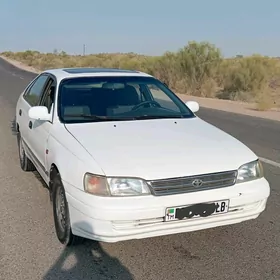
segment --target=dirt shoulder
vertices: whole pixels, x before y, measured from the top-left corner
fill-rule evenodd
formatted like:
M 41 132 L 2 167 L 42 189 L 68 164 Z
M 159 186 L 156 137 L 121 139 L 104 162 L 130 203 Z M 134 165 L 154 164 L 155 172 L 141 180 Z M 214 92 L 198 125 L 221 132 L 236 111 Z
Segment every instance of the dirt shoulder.
M 251 103 L 238 102 L 234 101 L 216 99 L 210 98 L 206 98 L 186 95 L 184 94 L 176 94 L 185 102 L 190 100 L 197 101 L 201 107 L 207 108 L 224 111 L 240 114 L 256 117 L 279 121 L 280 121 L 280 110 L 278 109 L 273 109 L 265 111 L 259 111 L 254 108 L 256 108 L 255 104 Z
M 254 108 L 256 108 L 255 104 L 249 103 L 240 102 L 225 100 L 199 97 L 186 95 L 187 94 L 177 94 L 179 98 L 185 102 L 190 100 L 197 101 L 201 107 L 230 112 L 240 114 L 257 117 L 262 118 L 273 120 L 280 121 L 280 109 L 273 109 L 265 111 L 259 111 Z M 26 65 L 20 62 L 15 60 L 9 59 L 3 56 L 0 56 L 2 58 L 11 64 L 21 69 L 38 74 L 38 73 L 42 72 L 32 67 Z
M 34 68 L 24 64 L 21 62 L 8 58 L 7 58 L 4 56 L 0 55 L 0 58 L 4 59 L 4 60 L 13 65 L 16 66 L 16 67 L 26 71 L 35 73 L 40 74 L 38 73 L 42 72 Z

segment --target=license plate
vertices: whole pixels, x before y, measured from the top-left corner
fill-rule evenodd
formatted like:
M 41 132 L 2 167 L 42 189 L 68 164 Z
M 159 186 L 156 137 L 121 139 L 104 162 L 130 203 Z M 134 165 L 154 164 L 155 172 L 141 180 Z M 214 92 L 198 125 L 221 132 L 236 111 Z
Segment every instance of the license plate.
M 188 219 L 200 217 L 207 217 L 211 215 L 223 214 L 228 212 L 229 204 L 229 200 L 221 200 L 223 201 L 219 201 L 207 203 L 202 203 L 193 205 L 172 207 L 166 209 L 165 220 L 166 221 L 170 221 Z

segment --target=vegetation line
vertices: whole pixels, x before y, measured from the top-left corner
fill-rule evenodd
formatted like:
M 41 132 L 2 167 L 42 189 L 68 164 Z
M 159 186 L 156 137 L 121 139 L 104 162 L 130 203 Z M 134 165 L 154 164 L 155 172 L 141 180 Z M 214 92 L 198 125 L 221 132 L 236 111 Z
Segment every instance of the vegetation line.
M 227 59 L 223 57 L 219 48 L 208 42 L 196 42 L 192 41 L 176 52 L 167 52 L 163 55 L 158 57 L 140 55 L 133 53 L 121 53 L 111 54 L 105 53 L 86 55 L 70 55 L 64 52 L 42 53 L 37 51 L 11 52 L 3 52 L 1 55 L 7 58 L 13 59 L 40 70 L 65 67 L 103 67 L 133 69 L 143 71 L 153 75 L 160 79 L 176 92 L 195 96 L 216 98 L 236 101 L 255 102 L 258 110 L 265 110 L 275 107 L 280 107 L 280 59 L 255 55 L 246 57 L 240 56 L 233 58 Z

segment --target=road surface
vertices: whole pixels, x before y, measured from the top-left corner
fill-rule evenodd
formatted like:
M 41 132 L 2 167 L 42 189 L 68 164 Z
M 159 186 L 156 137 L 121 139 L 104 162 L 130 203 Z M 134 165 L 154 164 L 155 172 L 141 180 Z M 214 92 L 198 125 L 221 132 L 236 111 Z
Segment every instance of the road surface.
M 97 245 L 90 241 L 76 248 L 64 249 L 55 236 L 51 207 L 47 190 L 34 173 L 23 173 L 19 167 L 16 140 L 13 130 L 13 120 L 15 113 L 15 106 L 19 93 L 35 75 L 22 71 L 0 60 L 0 227 L 0 279 L 7 280 L 88 279 L 100 280 L 105 279 L 186 280 L 218 280 L 222 279 L 237 280 L 267 280 L 280 279 L 280 193 L 279 189 L 280 175 L 280 168 L 274 165 L 264 163 L 265 174 L 271 185 L 272 190 L 267 209 L 258 219 L 240 224 L 196 232 L 113 244 L 107 244 L 101 243 Z M 248 145 L 261 157 L 280 164 L 280 122 L 276 122 L 211 110 L 201 109 L 199 116 L 211 123 L 225 130 Z

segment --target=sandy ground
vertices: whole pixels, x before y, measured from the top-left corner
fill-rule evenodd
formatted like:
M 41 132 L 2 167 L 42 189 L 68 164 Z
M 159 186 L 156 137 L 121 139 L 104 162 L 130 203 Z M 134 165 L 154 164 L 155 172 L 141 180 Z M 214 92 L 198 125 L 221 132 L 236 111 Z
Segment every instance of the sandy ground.
M 257 111 L 255 108 L 255 104 L 246 103 L 233 101 L 216 99 L 191 96 L 183 94 L 176 94 L 185 102 L 190 100 L 197 101 L 201 107 L 209 108 L 217 110 L 225 111 L 240 114 L 268 119 L 280 121 L 280 109 L 275 108 L 265 111 Z M 8 62 L 17 67 L 24 70 L 35 73 L 40 73 L 41 71 L 32 67 L 26 65 L 18 61 L 13 60 L 2 56 L 0 57 L 4 59 Z
M 197 101 L 200 105 L 202 107 L 209 108 L 219 110 L 246 115 L 257 117 L 274 120 L 280 121 L 280 110 L 275 108 L 265 111 L 257 111 L 255 108 L 255 104 L 246 103 L 233 101 L 216 99 L 191 96 L 186 95 L 182 94 L 176 94 L 185 102 L 190 100 Z

